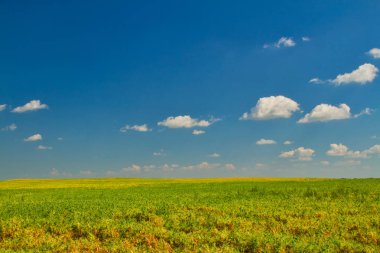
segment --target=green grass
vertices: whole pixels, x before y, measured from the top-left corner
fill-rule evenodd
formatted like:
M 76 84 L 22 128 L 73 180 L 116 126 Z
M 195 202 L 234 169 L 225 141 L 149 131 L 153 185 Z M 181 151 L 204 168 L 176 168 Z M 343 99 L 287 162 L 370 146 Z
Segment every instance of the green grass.
M 82 180 L 13 180 L 0 182 L 0 252 L 24 251 L 65 252 L 293 252 L 380 252 L 380 179 L 330 180 L 290 179 L 172 179 L 84 179 Z

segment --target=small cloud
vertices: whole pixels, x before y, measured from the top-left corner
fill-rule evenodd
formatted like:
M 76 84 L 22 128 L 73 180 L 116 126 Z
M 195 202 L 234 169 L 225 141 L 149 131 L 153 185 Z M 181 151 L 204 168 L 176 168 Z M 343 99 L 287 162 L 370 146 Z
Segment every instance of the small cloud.
M 273 96 L 260 98 L 257 103 L 255 107 L 251 108 L 251 111 L 243 114 L 240 118 L 240 120 L 264 120 L 280 118 L 290 118 L 293 113 L 300 110 L 298 103 L 289 98 L 279 95 L 281 96 Z
M 285 145 L 290 145 L 294 142 L 293 141 L 287 140 L 282 143 Z
M 13 123 L 9 125 L 2 128 L 1 127 L 1 131 L 15 131 L 17 129 L 17 125 Z
M 1 104 L 0 107 L 0 112 L 5 110 L 7 106 L 6 104 Z
M 311 161 L 313 156 L 315 152 L 314 150 L 309 148 L 299 147 L 299 148 L 292 150 L 284 152 L 283 152 L 278 156 L 281 158 L 295 158 L 299 160 L 300 161 Z
M 90 170 L 81 170 L 80 173 L 81 176 L 86 176 L 87 177 L 92 175 L 94 173 Z
M 40 134 L 35 134 L 33 135 L 28 137 L 24 139 L 24 141 L 29 142 L 39 141 L 42 140 L 42 135 Z
M 271 145 L 276 144 L 276 141 L 269 139 L 263 139 L 263 138 L 259 140 L 255 143 L 258 145 Z
M 277 42 L 269 44 L 269 43 L 264 44 L 263 47 L 264 49 L 273 47 L 275 48 L 290 47 L 294 47 L 296 44 L 294 40 L 290 37 L 281 37 Z
M 326 82 L 318 78 L 311 78 L 313 79 L 309 80 L 309 83 L 314 84 L 321 84 Z
M 203 127 L 207 127 L 220 120 L 212 117 L 208 120 L 201 120 L 195 119 L 188 115 L 184 115 L 184 116 L 169 117 L 166 119 L 158 123 L 159 126 L 164 126 L 170 128 L 184 128 Z
M 37 149 L 40 150 L 52 150 L 52 147 L 40 145 L 38 145 Z
M 60 171 L 59 173 L 58 169 L 54 168 L 52 168 L 50 172 L 49 171 L 50 176 L 55 177 L 59 177 L 60 175 Z
M 209 157 L 215 158 L 219 158 L 220 156 L 220 154 L 216 153 L 212 153 L 214 154 L 210 154 Z
M 165 154 L 163 149 L 162 149 L 159 151 L 153 152 L 153 156 L 164 156 L 167 154 Z
M 141 171 L 141 166 L 134 164 L 130 166 L 122 169 L 123 172 L 130 172 L 137 173 Z
M 142 124 L 144 125 L 135 125 L 131 126 L 127 125 L 121 128 L 120 131 L 123 132 L 132 131 L 143 132 L 147 132 L 152 130 L 148 128 L 147 124 Z
M 192 131 L 192 134 L 195 135 L 201 135 L 207 133 L 203 130 L 198 130 L 196 129 Z
M 374 110 L 369 108 L 366 108 L 359 113 L 354 115 L 353 118 L 357 118 L 364 115 L 371 115 Z
M 57 140 L 59 141 L 63 141 L 64 138 L 62 137 L 58 137 Z
M 366 53 L 368 54 L 375 59 L 379 59 L 380 57 L 380 49 L 378 48 L 373 48 Z
M 231 171 L 232 171 L 236 170 L 236 166 L 234 164 L 228 163 L 226 164 L 225 165 L 225 169 Z
M 29 102 L 22 106 L 17 107 L 12 110 L 12 112 L 17 113 L 23 113 L 29 111 L 34 111 L 43 109 L 47 109 L 48 107 L 49 106 L 45 104 L 41 104 L 40 100 L 33 100 Z
M 309 42 L 311 39 L 309 37 L 305 36 L 303 38 L 302 36 L 302 41 L 305 42 Z

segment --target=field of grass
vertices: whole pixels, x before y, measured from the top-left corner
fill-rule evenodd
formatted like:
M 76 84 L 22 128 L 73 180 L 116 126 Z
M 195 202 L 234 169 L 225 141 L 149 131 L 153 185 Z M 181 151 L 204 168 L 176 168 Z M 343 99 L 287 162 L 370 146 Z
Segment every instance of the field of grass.
M 26 251 L 57 252 L 380 252 L 380 179 L 329 180 L 293 179 L 106 179 L 84 179 L 82 180 L 18 180 L 0 181 L 0 252 Z

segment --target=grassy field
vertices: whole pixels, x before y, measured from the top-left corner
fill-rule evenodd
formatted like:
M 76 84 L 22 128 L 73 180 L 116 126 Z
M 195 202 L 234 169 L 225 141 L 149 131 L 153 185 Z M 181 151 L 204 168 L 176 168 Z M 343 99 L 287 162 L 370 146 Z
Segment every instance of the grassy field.
M 59 252 L 380 252 L 380 179 L 331 180 L 291 179 L 269 179 L 106 179 L 58 180 L 20 180 L 0 181 L 0 252 L 26 251 Z

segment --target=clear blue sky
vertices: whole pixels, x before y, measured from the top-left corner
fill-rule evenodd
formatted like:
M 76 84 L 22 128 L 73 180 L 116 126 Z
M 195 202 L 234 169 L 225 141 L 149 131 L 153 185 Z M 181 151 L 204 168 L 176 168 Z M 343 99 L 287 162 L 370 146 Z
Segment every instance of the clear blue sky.
M 0 2 L 0 178 L 39 177 L 209 177 L 242 176 L 319 177 L 380 177 L 380 171 L 380 104 L 380 82 L 378 77 L 380 64 L 380 1 L 341 1 L 331 0 L 309 1 L 31 1 L 5 1 Z

